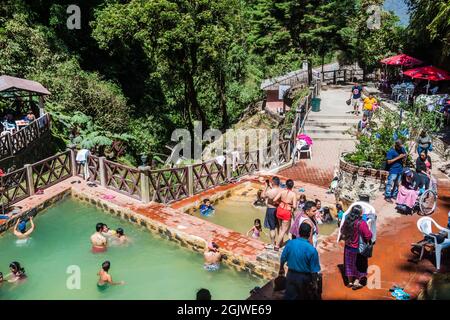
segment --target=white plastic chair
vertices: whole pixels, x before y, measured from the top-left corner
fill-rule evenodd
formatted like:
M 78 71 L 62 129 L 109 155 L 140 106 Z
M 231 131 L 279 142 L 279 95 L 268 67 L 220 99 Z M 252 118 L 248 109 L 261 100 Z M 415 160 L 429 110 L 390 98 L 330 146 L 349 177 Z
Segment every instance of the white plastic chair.
M 417 222 L 417 226 L 420 232 L 425 236 L 430 237 L 434 239 L 434 243 L 436 260 L 436 267 L 438 271 L 440 269 L 441 255 L 441 251 L 445 248 L 450 247 L 450 230 L 442 227 L 435 220 L 430 217 L 421 217 Z M 432 234 L 432 227 L 433 223 L 438 230 L 447 232 L 447 237 L 442 243 L 438 244 L 436 236 Z M 422 249 L 419 260 L 421 260 L 424 252 L 424 246 Z

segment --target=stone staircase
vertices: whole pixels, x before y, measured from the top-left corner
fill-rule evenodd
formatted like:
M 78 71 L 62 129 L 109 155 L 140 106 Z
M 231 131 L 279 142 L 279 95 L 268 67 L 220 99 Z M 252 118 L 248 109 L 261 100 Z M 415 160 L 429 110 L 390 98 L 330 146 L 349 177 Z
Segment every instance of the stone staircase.
M 354 137 L 346 133 L 351 127 L 354 132 L 355 131 L 360 117 L 357 117 L 351 114 L 345 115 L 334 115 L 316 114 L 313 112 L 311 112 L 308 117 L 305 123 L 304 132 L 308 135 L 314 140 L 354 140 Z

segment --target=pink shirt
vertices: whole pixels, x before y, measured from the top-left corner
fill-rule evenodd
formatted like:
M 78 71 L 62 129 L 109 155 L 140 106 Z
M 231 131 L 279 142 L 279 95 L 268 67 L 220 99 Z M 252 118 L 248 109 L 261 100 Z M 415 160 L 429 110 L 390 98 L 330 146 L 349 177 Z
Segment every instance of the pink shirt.
M 355 231 L 352 239 L 346 240 L 346 246 L 353 248 L 358 248 L 359 246 L 359 236 L 361 235 L 364 241 L 368 242 L 372 237 L 372 232 L 370 231 L 368 226 L 366 222 L 362 220 L 360 220 L 355 223 L 356 224 L 355 229 L 357 226 L 359 227 L 356 233 Z

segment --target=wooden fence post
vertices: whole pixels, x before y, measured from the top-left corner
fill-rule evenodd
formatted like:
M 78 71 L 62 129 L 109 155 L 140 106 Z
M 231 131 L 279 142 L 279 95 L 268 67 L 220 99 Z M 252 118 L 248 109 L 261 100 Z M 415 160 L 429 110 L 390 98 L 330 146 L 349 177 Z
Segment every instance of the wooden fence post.
M 232 177 L 232 160 L 231 153 L 226 153 L 226 160 L 225 164 L 226 176 L 227 179 L 231 179 Z
M 12 142 L 12 138 L 11 133 L 7 132 L 9 133 L 6 134 L 7 138 L 9 151 L 11 156 L 14 156 L 14 151 L 12 150 L 14 150 Z
M 189 197 L 194 195 L 194 176 L 193 165 L 188 165 L 187 168 L 187 183 Z
M 337 74 L 336 75 L 336 70 L 334 70 L 333 73 L 333 84 L 334 84 L 338 83 L 336 82 L 336 78 Z
M 140 172 L 141 192 L 141 200 L 143 203 L 147 203 L 151 202 L 150 195 L 149 174 L 148 174 L 151 168 L 148 166 L 140 166 L 138 168 Z
M 106 173 L 104 160 L 105 162 L 106 158 L 104 157 L 99 157 L 99 176 L 100 184 L 101 186 L 106 188 L 107 187 L 106 178 Z
M 29 194 L 30 196 L 35 194 L 34 184 L 33 177 L 32 166 L 29 164 L 25 164 L 24 167 L 26 171 L 26 179 L 29 191 Z
M 70 152 L 70 161 L 72 169 L 72 176 L 76 176 L 77 175 L 77 171 L 76 154 L 76 147 L 73 143 L 71 146 L 70 144 L 68 149 Z M 88 165 L 87 163 L 86 165 Z

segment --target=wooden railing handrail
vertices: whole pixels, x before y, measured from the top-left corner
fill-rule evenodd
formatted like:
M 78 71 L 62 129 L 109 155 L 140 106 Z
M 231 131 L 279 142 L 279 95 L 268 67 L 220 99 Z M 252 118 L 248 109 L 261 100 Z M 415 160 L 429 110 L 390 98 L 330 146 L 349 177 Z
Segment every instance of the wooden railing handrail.
M 60 152 L 55 155 L 49 157 L 32 164 L 31 165 L 31 166 L 35 166 L 52 160 L 59 157 L 60 156 L 70 152 L 70 150 L 65 150 L 67 151 Z

